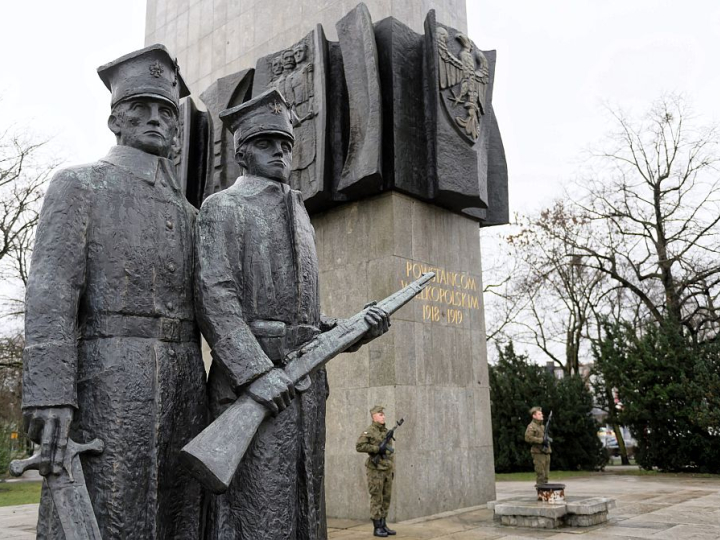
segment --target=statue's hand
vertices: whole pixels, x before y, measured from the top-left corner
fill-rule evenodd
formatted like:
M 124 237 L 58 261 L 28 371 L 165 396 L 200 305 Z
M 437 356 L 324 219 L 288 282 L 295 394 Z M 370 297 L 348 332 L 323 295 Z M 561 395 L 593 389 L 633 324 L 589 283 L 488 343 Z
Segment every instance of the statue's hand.
M 274 416 L 289 406 L 296 393 L 294 385 L 291 380 L 282 369 L 275 368 L 252 382 L 248 388 L 247 392 L 254 400 L 268 408 Z
M 370 326 L 363 340 L 364 342 L 368 342 L 382 335 L 388 331 L 391 324 L 388 313 L 381 308 L 375 305 L 371 305 L 368 310 L 365 316 L 365 320 Z
M 25 429 L 30 439 L 41 446 L 41 460 L 39 466 L 39 473 L 44 476 L 51 474 L 57 474 L 61 473 L 68 443 L 70 427 L 73 419 L 74 408 L 70 406 L 56 406 L 52 407 L 34 407 L 26 409 L 23 414 L 24 418 Z

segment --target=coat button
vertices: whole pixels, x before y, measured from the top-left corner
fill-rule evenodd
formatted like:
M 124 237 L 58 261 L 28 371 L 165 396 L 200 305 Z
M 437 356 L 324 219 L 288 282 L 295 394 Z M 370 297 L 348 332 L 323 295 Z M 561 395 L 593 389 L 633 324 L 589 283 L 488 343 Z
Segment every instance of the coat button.
M 168 220 L 166 222 L 166 226 L 168 230 L 172 230 L 174 227 L 174 225 L 172 221 Z
M 175 357 L 176 354 L 174 350 L 173 349 L 169 349 L 168 351 L 168 355 L 171 357 Z
M 166 304 L 167 309 L 172 311 L 174 308 L 175 307 L 173 302 L 169 301 Z
M 168 271 L 172 273 L 174 273 L 176 269 L 176 268 L 175 264 L 171 263 L 169 263 L 167 267 Z

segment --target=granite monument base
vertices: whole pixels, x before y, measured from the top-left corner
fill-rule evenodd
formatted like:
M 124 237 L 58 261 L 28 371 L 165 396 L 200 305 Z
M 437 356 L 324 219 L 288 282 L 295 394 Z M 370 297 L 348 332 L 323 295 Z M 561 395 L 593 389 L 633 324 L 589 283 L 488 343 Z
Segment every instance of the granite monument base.
M 479 233 L 477 223 L 467 218 L 392 191 L 313 216 L 320 265 L 321 305 L 324 314 L 345 318 L 361 308 L 368 299 L 382 299 L 426 270 L 433 270 L 438 275 L 420 295 L 391 318 L 392 331 L 353 354 L 341 355 L 328 364 L 329 394 L 326 419 L 327 431 L 325 488 L 328 517 L 369 520 L 369 503 L 364 464 L 366 456 L 355 451 L 356 440 L 370 422 L 369 409 L 376 404 L 384 405 L 389 426 L 402 417 L 406 421 L 397 433 L 395 477 L 389 523 L 482 504 L 494 498 L 495 488 L 487 363 L 483 313 Z

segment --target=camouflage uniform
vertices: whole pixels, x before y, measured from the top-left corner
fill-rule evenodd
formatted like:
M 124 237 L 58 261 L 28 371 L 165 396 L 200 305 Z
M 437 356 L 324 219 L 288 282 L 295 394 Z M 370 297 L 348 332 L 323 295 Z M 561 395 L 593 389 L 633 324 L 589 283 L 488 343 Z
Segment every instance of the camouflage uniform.
M 542 421 L 534 419 L 527 427 L 525 435 L 525 441 L 531 444 L 531 454 L 533 459 L 534 469 L 536 473 L 536 484 L 540 485 L 548 482 L 550 465 L 551 449 L 549 445 L 545 450 L 542 445 L 545 432 L 545 427 Z
M 392 484 L 394 473 L 394 453 L 387 452 L 384 458 L 379 459 L 377 465 L 373 461 L 373 457 L 379 453 L 379 446 L 385 437 L 388 430 L 386 426 L 377 422 L 373 422 L 358 439 L 356 446 L 356 451 L 370 454 L 366 461 L 368 487 L 370 495 L 370 502 L 371 518 L 376 521 L 387 517 L 391 500 Z M 392 449 L 392 440 L 386 445 Z

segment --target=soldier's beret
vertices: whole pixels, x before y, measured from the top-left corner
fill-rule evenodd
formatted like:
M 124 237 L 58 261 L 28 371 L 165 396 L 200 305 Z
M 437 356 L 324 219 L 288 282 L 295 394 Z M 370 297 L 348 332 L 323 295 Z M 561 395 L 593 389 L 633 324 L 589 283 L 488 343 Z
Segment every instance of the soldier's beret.
M 529 412 L 531 415 L 535 413 L 535 412 L 542 411 L 542 407 L 537 406 L 533 406 L 529 411 Z
M 277 89 L 270 89 L 262 94 L 242 104 L 221 112 L 219 116 L 223 123 L 233 134 L 236 149 L 244 142 L 255 136 L 270 134 L 281 135 L 294 142 L 293 129 L 290 108 L 283 96 Z
M 370 410 L 371 415 L 378 413 L 384 412 L 384 407 L 380 405 L 376 405 L 371 409 Z
M 180 99 L 189 95 L 189 90 L 179 72 L 179 68 L 176 61 L 162 44 L 155 44 L 123 56 L 98 68 L 98 74 L 106 86 L 111 92 L 111 106 L 128 99 L 138 97 L 150 97 L 166 101 L 178 108 Z

